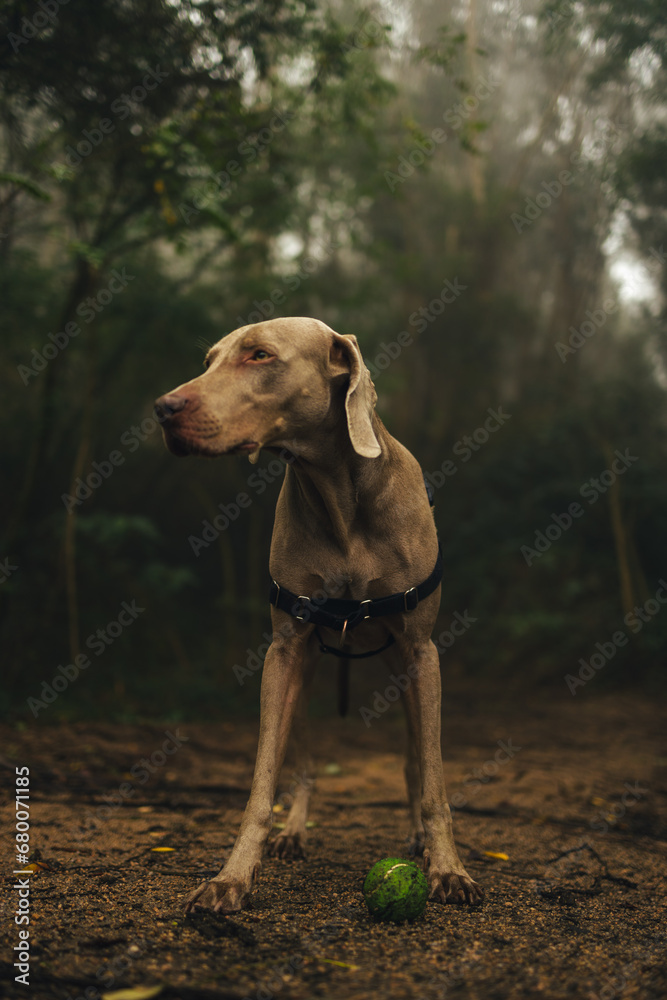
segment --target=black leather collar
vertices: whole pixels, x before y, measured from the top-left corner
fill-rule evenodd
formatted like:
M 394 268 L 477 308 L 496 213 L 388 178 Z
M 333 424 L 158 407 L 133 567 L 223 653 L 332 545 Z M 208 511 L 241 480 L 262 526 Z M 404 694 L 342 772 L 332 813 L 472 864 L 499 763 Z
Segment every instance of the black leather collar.
M 417 586 L 385 597 L 361 601 L 331 598 L 323 600 L 312 600 L 309 596 L 297 595 L 272 580 L 270 591 L 270 603 L 298 620 L 325 627 L 342 633 L 341 644 L 344 639 L 346 632 L 355 628 L 365 620 L 407 612 L 415 609 L 419 602 L 435 591 L 443 576 L 442 548 L 438 543 L 438 555 L 434 569 L 427 579 Z
M 313 600 L 309 597 L 295 594 L 273 581 L 270 590 L 270 603 L 299 620 L 328 628 L 341 633 L 340 646 L 345 642 L 346 633 L 368 619 L 408 612 L 415 609 L 419 602 L 431 594 L 441 582 L 443 574 L 442 548 L 438 541 L 438 553 L 435 566 L 428 578 L 416 587 L 382 598 L 360 601 L 330 598 L 323 600 Z M 343 659 L 370 657 L 388 648 L 395 640 L 392 633 L 383 646 L 373 651 L 353 654 L 341 648 L 337 649 L 324 644 L 318 630 L 316 629 L 320 650 L 325 653 L 331 653 Z M 434 507 L 434 495 L 430 482 L 423 476 L 430 507 Z

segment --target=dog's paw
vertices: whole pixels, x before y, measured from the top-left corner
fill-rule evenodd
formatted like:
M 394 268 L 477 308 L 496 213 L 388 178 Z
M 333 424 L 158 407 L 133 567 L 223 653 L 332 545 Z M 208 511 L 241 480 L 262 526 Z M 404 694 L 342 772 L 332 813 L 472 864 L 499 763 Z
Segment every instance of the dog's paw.
M 276 837 L 268 846 L 267 852 L 269 856 L 287 859 L 301 859 L 305 858 L 305 839 L 299 832 L 292 834 L 283 833 L 277 835 Z
M 466 874 L 458 873 L 440 873 L 429 871 L 428 878 L 430 892 L 429 899 L 444 904 L 452 903 L 461 904 L 478 905 L 483 902 L 485 895 L 484 889 L 480 886 Z
M 247 901 L 249 894 L 249 890 L 243 882 L 228 879 L 220 880 L 213 879 L 202 883 L 199 887 L 190 894 L 185 904 L 185 914 L 201 910 L 211 910 L 217 913 L 227 914 L 241 910 Z

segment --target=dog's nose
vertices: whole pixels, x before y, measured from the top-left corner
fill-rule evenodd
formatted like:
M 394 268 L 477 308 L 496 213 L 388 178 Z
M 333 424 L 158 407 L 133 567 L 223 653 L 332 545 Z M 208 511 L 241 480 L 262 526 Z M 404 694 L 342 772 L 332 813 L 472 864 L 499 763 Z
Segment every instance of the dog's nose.
M 161 421 L 165 421 L 169 419 L 184 408 L 188 402 L 187 397 L 171 393 L 173 394 L 166 394 L 160 397 L 155 401 L 154 410 L 156 417 Z

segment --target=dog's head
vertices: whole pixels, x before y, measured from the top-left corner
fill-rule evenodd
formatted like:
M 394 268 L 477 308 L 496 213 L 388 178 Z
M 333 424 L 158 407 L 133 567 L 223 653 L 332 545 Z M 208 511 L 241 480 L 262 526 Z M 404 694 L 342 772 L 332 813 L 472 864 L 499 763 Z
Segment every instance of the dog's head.
M 178 456 L 197 454 L 213 457 L 224 454 L 249 453 L 255 460 L 262 446 L 294 451 L 294 442 L 308 438 L 314 430 L 340 418 L 343 406 L 351 444 L 357 454 L 368 458 L 377 457 L 381 450 L 373 429 L 373 412 L 376 400 L 375 390 L 355 337 L 339 335 L 319 320 L 297 317 L 272 320 L 239 328 L 217 342 L 207 353 L 204 373 L 157 399 L 154 407 L 169 449 Z

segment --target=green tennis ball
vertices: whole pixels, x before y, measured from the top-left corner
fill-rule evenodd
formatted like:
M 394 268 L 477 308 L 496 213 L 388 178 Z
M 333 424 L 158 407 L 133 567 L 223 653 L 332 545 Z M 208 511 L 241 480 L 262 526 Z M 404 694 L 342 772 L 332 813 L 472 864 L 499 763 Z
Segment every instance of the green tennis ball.
M 371 915 L 380 920 L 396 922 L 415 919 L 423 914 L 429 893 L 428 882 L 418 865 L 413 862 L 395 858 L 389 858 L 376 863 L 367 874 L 363 886 L 363 895 Z

